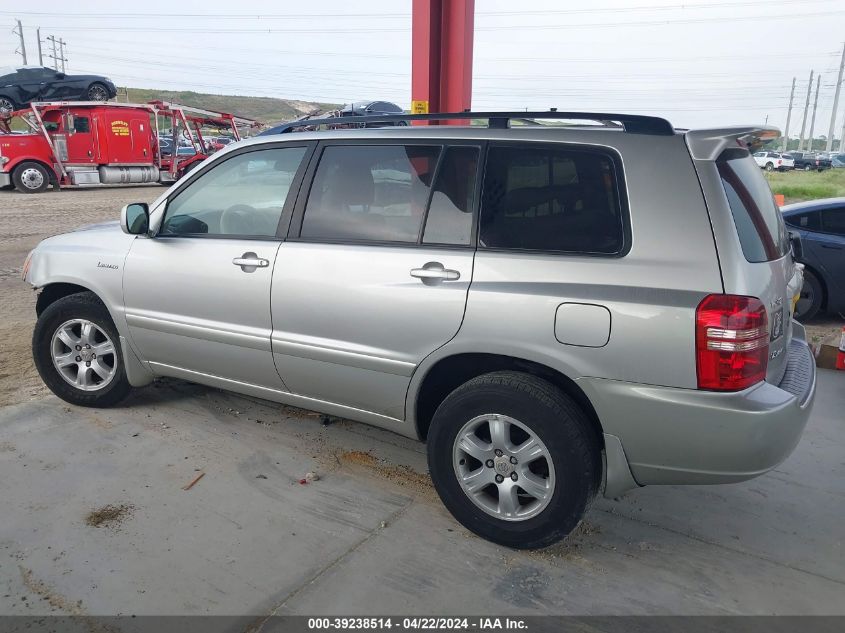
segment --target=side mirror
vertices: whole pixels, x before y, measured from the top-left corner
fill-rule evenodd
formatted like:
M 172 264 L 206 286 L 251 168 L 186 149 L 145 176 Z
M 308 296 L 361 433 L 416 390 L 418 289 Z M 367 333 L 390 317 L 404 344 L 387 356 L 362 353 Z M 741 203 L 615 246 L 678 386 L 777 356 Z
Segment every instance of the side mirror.
M 56 74 L 56 78 L 62 80 L 60 79 L 65 79 L 66 76 L 65 73 L 61 72 L 57 72 Z
M 799 232 L 793 231 L 789 231 L 788 234 L 794 260 L 799 260 L 803 259 L 803 247 L 801 237 Z
M 149 230 L 149 208 L 147 203 L 132 203 L 122 207 L 120 220 L 121 228 L 124 233 L 132 235 L 140 235 L 147 234 Z

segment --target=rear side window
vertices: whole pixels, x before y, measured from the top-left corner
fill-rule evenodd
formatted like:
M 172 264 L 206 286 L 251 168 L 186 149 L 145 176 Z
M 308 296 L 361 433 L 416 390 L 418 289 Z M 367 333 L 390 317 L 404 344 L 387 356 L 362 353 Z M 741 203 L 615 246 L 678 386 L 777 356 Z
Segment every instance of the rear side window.
M 484 247 L 609 255 L 621 253 L 624 243 L 624 228 L 616 165 L 608 155 L 595 151 L 565 149 L 558 146 L 540 144 L 520 146 L 492 146 L 488 153 L 480 222 L 480 245 Z
M 441 244 L 470 245 L 472 238 L 472 222 L 473 198 L 475 194 L 479 151 L 478 147 L 452 147 L 447 149 L 442 163 L 438 170 L 437 180 L 432 195 L 422 242 L 429 244 Z
M 823 230 L 826 232 L 838 235 L 845 236 L 845 208 L 837 208 L 822 211 L 822 218 Z
M 321 156 L 306 205 L 301 232 L 302 238 L 358 241 L 417 242 L 428 202 L 436 165 L 441 151 L 441 146 L 394 145 L 354 146 L 327 146 Z
M 735 224 L 743 253 L 747 261 L 754 263 L 774 260 L 783 257 L 789 250 L 788 238 L 783 218 L 775 202 L 770 189 L 758 166 L 746 152 L 741 157 L 721 159 L 717 162 L 718 169 Z

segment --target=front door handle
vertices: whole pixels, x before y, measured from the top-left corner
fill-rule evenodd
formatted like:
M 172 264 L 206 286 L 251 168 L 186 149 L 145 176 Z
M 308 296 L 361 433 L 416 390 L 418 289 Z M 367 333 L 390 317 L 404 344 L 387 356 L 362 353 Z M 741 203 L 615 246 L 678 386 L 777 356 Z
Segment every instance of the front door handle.
M 840 246 L 828 244 L 821 244 L 822 248 L 824 248 L 834 250 L 842 250 L 842 247 Z
M 460 272 L 456 270 L 446 269 L 441 262 L 428 262 L 422 266 L 424 267 L 412 269 L 409 274 L 413 277 L 418 278 L 426 285 L 435 285 L 445 281 L 452 281 L 460 279 Z
M 232 264 L 240 267 L 245 272 L 250 273 L 254 272 L 257 268 L 265 268 L 269 266 L 269 261 L 263 258 L 259 258 L 255 252 L 246 252 L 241 257 L 237 257 L 232 260 Z

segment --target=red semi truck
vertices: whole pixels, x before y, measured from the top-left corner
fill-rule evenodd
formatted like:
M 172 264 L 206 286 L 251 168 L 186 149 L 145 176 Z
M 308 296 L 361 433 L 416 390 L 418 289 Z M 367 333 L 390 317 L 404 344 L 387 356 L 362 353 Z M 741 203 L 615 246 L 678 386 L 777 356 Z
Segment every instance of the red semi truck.
M 207 157 L 209 152 L 201 127 L 226 128 L 236 141 L 240 138 L 240 127 L 258 128 L 258 122 L 224 113 L 213 112 L 160 101 L 144 104 L 128 104 L 93 102 L 63 102 L 35 103 L 0 120 L 0 187 L 13 186 L 20 192 L 39 193 L 51 185 L 58 187 L 111 184 L 172 183 Z M 166 123 L 170 140 L 168 153 L 162 151 L 162 130 Z M 13 131 L 12 118 L 22 119 L 27 128 L 23 133 Z M 180 138 L 188 140 L 186 155 L 179 155 Z

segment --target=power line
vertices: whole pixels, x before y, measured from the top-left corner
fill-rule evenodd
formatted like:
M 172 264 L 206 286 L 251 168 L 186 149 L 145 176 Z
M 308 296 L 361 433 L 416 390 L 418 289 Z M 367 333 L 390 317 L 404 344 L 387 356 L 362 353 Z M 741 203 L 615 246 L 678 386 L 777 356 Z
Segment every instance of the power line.
M 344 20 L 349 19 L 411 19 L 411 12 L 384 13 L 342 13 L 338 14 L 320 13 L 265 13 L 261 12 L 219 13 L 208 12 L 198 13 L 168 13 L 151 17 L 149 13 L 124 13 L 76 12 L 71 13 L 26 11 L 26 15 L 39 16 L 59 16 L 65 19 L 115 18 L 124 19 L 166 19 L 170 18 L 272 20 L 321 19 L 331 18 Z M 640 11 L 656 11 L 721 9 L 748 6 L 764 6 L 766 3 L 745 0 L 736 2 L 662 5 L 647 5 L 582 9 L 521 10 L 517 11 L 476 11 L 476 17 L 508 17 L 520 15 L 568 15 L 635 12 Z M 779 0 L 778 6 L 795 4 L 800 5 L 836 2 L 840 0 Z M 14 13 L 7 11 L 0 11 L 0 15 Z
M 630 22 L 616 22 L 512 25 L 502 26 L 475 26 L 476 31 L 562 30 L 591 28 L 606 28 L 652 26 L 659 25 L 734 22 L 752 20 L 758 22 L 772 20 L 795 19 L 813 17 L 827 17 L 845 14 L 845 10 L 812 13 L 772 14 L 722 17 L 667 19 Z M 410 26 L 402 28 L 357 28 L 353 27 L 335 28 L 290 28 L 260 27 L 238 28 L 124 26 L 73 26 L 61 25 L 62 30 L 91 31 L 113 31 L 179 33 L 212 33 L 216 34 L 239 33 L 264 33 L 329 34 L 366 35 L 374 33 L 406 33 L 410 31 Z

